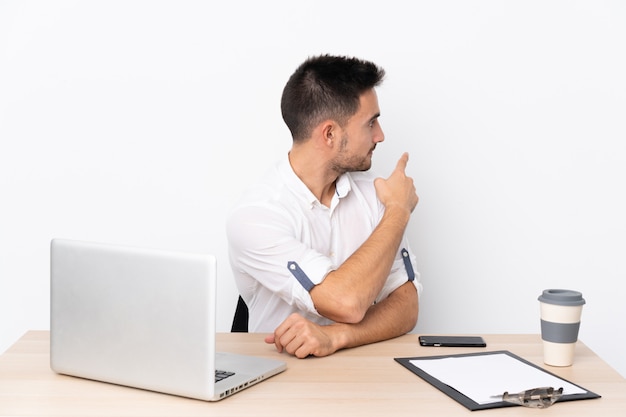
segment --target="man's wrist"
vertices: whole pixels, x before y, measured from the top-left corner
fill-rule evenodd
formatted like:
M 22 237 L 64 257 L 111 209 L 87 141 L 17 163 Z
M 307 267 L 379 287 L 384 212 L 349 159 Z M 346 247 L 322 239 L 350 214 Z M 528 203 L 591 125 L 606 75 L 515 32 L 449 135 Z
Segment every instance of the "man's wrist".
M 331 339 L 334 351 L 337 351 L 346 348 L 351 347 L 349 340 L 350 325 L 343 323 L 335 323 L 328 326 L 331 333 Z
M 411 213 L 409 209 L 402 205 L 398 204 L 391 204 L 385 207 L 385 211 L 383 215 L 383 219 L 387 218 L 391 221 L 398 224 L 400 227 L 405 228 L 409 221 Z

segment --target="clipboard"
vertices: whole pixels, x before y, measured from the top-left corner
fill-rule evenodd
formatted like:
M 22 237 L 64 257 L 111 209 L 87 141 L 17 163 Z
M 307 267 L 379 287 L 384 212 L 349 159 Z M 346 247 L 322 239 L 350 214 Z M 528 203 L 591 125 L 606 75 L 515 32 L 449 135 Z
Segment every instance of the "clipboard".
M 601 396 L 554 374 L 508 351 L 502 351 L 497 351 L 474 353 L 451 355 L 429 356 L 416 357 L 394 358 L 394 360 L 468 409 L 472 411 L 488 409 L 518 406 L 518 405 L 503 401 L 499 401 L 482 404 L 475 401 L 453 387 L 441 381 L 435 376 L 430 374 L 414 364 L 412 361 L 417 361 L 450 358 L 459 358 L 480 356 L 487 355 L 499 355 L 504 354 L 521 362 L 526 365 L 579 388 L 582 393 L 570 394 L 563 394 L 557 402 L 601 398 Z M 504 388 L 501 393 L 495 392 L 493 394 L 504 394 Z M 530 389 L 536 387 L 527 387 L 524 389 Z

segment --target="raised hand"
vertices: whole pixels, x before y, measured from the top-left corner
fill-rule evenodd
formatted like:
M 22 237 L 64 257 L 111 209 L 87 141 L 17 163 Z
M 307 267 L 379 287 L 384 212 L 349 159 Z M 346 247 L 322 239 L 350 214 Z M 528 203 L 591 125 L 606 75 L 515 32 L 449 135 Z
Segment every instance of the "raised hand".
M 409 157 L 408 153 L 404 153 L 399 160 L 395 168 L 391 174 L 387 179 L 377 178 L 374 182 L 378 198 L 387 209 L 394 206 L 408 210 L 409 213 L 413 211 L 419 201 L 413 181 L 411 177 L 407 176 L 405 172 Z

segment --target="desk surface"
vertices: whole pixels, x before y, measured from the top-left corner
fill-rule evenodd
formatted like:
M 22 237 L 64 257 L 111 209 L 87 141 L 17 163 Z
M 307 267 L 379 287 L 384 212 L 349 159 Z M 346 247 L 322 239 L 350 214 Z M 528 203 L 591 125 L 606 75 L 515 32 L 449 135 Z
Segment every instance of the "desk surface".
M 599 415 L 604 416 L 623 416 L 626 409 L 626 380 L 581 342 L 576 345 L 576 359 L 573 366 L 564 368 L 549 367 L 542 364 L 540 336 L 536 335 L 485 335 L 488 346 L 485 350 L 508 350 L 554 373 L 602 396 L 598 399 L 558 403 L 549 409 L 538 410 L 516 407 L 471 412 L 395 362 L 392 358 L 475 352 L 472 348 L 426 348 L 418 345 L 417 335 L 411 334 L 388 341 L 341 351 L 329 357 L 300 360 L 275 351 L 272 345 L 265 345 L 262 334 L 223 333 L 217 336 L 217 349 L 254 355 L 281 358 L 287 362 L 287 370 L 279 375 L 218 402 L 211 403 L 59 375 L 49 369 L 49 331 L 29 331 L 0 358 L 0 415 L 23 416 L 27 415 L 70 416 L 243 416 L 332 416 L 439 415 L 449 416 L 464 415 L 498 416 L 561 415 L 570 417 Z

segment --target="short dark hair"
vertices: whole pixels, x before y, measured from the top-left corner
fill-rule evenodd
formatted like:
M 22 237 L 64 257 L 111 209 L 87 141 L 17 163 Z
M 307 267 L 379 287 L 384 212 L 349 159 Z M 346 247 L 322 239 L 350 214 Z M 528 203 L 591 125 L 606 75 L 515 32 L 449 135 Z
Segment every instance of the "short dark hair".
M 355 58 L 342 56 L 332 56 L 327 54 L 309 58 L 296 69 L 289 79 L 284 88 L 281 101 L 282 117 L 291 132 L 294 141 L 299 141 L 309 137 L 314 127 L 324 120 L 331 119 L 343 126 L 348 119 L 358 111 L 360 103 L 360 96 L 367 91 L 377 86 L 382 82 L 385 75 L 385 70 L 371 62 Z

